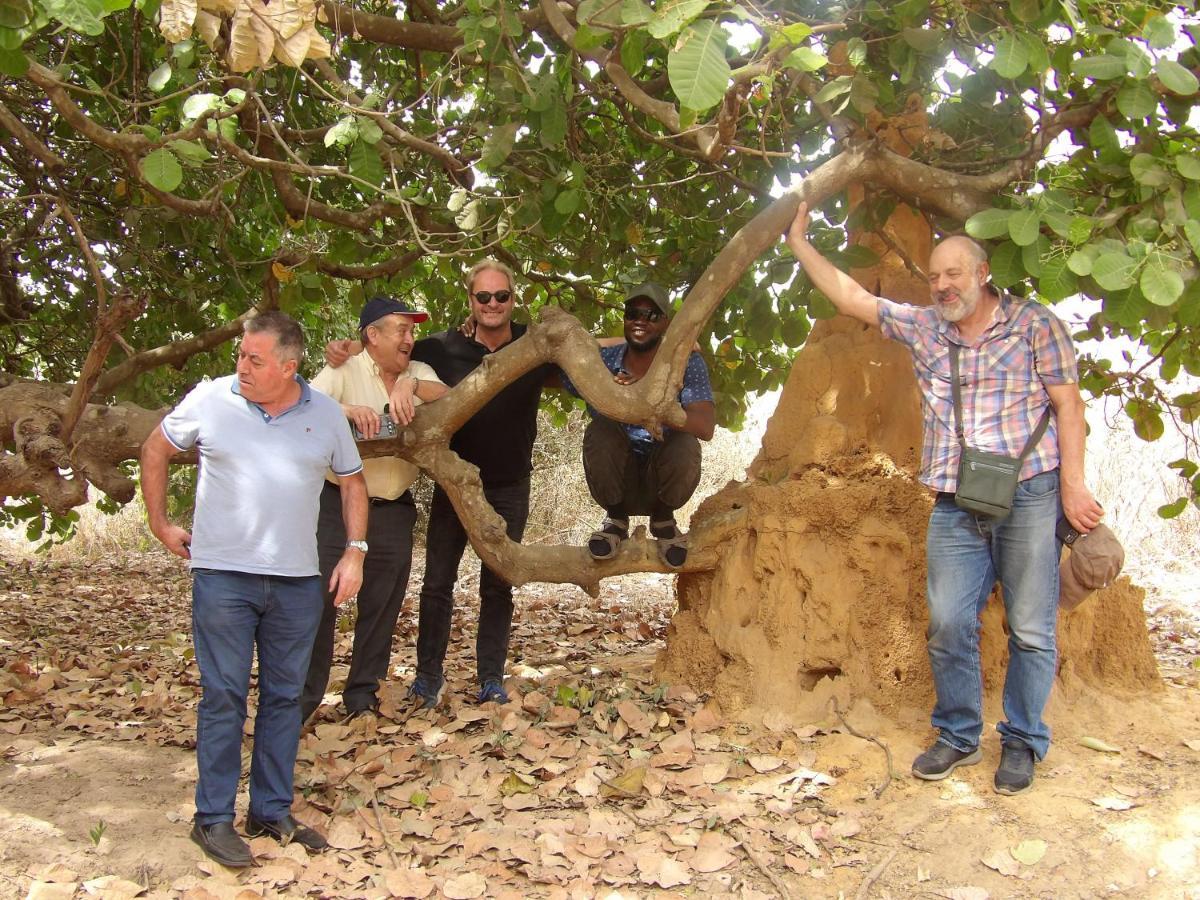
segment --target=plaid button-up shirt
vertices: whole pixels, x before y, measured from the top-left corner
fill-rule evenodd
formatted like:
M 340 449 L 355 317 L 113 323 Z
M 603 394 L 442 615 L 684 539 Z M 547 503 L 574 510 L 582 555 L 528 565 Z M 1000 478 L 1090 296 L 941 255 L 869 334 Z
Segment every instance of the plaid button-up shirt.
M 965 344 L 956 326 L 943 320 L 935 308 L 898 303 L 879 297 L 878 313 L 883 335 L 907 346 L 912 354 L 914 369 L 922 395 L 924 427 L 920 481 L 936 491 L 955 491 L 960 449 L 955 433 L 949 345 L 952 341 L 960 346 L 959 358 L 964 435 L 968 446 L 1016 458 L 1020 454 L 1050 401 L 1046 386 L 1074 383 L 1078 378 L 1074 347 L 1064 324 L 1047 308 L 1035 302 L 1016 300 L 1003 291 L 992 322 L 973 344 Z M 1052 415 L 1045 435 L 1024 462 L 1020 475 L 1022 480 L 1059 467 L 1056 418 Z

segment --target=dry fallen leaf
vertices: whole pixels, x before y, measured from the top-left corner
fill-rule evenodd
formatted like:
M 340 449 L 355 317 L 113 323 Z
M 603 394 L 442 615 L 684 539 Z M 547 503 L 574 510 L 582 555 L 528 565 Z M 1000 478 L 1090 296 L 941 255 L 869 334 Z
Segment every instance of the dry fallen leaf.
M 344 850 L 354 850 L 364 845 L 365 839 L 360 828 L 354 819 L 347 817 L 339 817 L 332 824 L 327 835 L 327 841 L 331 847 Z
M 950 900 L 987 900 L 990 896 L 989 892 L 983 888 L 975 886 L 962 886 L 948 889 L 942 896 Z
M 610 781 L 601 781 L 600 794 L 606 797 L 634 797 L 642 793 L 645 778 L 648 770 L 648 766 L 634 766 L 620 776 Z
M 1080 744 L 1088 748 L 1099 752 L 1112 753 L 1121 753 L 1120 748 L 1114 746 L 1100 739 L 1088 736 L 1085 736 L 1079 739 Z
M 784 760 L 778 757 L 769 755 L 757 755 L 747 757 L 747 762 L 756 772 L 763 773 L 773 771 L 779 768 L 784 764 Z
M 1005 876 L 1014 877 L 1020 873 L 1020 865 L 1006 849 L 997 849 L 980 859 L 983 864 Z
M 691 877 L 687 867 L 670 856 L 654 851 L 647 851 L 638 856 L 637 863 L 638 871 L 642 882 L 646 884 L 655 884 L 663 888 L 669 888 L 691 883 Z
M 728 866 L 738 859 L 728 851 L 735 844 L 734 840 L 716 832 L 708 831 L 700 837 L 696 850 L 691 859 L 691 866 L 698 872 L 709 873 L 717 871 Z
M 480 874 L 469 872 L 447 880 L 442 887 L 443 895 L 451 900 L 471 900 L 483 896 L 487 889 L 487 881 Z
M 1183 744 L 1189 748 L 1195 751 L 1200 751 L 1200 739 L 1183 739 Z
M 1100 798 L 1093 798 L 1091 802 L 1095 805 L 1101 808 L 1113 811 L 1124 811 L 1134 808 L 1135 804 L 1128 800 L 1120 797 L 1102 797 Z
M 1031 839 L 1022 841 L 1010 849 L 1012 857 L 1023 864 L 1029 866 L 1036 865 L 1045 855 L 1047 846 L 1045 841 L 1038 839 Z
M 384 884 L 393 897 L 409 900 L 421 900 L 431 894 L 435 888 L 435 882 L 422 872 L 414 869 L 403 869 L 399 870 L 389 870 L 384 873 Z

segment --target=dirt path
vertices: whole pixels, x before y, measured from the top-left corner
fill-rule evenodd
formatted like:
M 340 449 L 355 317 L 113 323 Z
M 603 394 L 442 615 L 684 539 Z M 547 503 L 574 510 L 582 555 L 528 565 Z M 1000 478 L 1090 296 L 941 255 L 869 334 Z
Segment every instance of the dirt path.
M 1057 740 L 1030 794 L 1003 799 L 989 789 L 999 747 L 991 735 L 984 763 L 937 784 L 917 783 L 906 770 L 928 736 L 923 712 L 890 722 L 862 704 L 847 715 L 851 727 L 886 744 L 894 759 L 889 785 L 882 747 L 849 733 L 833 710 L 821 723 L 725 723 L 690 692 L 654 685 L 650 667 L 670 610 L 669 581 L 617 581 L 597 600 L 548 586 L 520 592 L 512 704 L 481 709 L 468 700 L 475 615 L 468 607 L 456 622 L 450 703 L 442 715 L 405 718 L 401 687 L 408 677 L 415 622 L 407 615 L 397 637 L 397 674 L 378 719 L 341 724 L 332 705 L 302 744 L 297 815 L 328 830 L 338 849 L 316 858 L 256 840 L 260 866 L 238 876 L 211 865 L 187 839 L 195 766 L 191 749 L 197 684 L 187 636 L 186 579 L 168 560 L 152 555 L 120 566 L 8 565 L 0 574 L 0 897 L 162 896 L 551 897 L 707 895 L 817 897 L 1200 897 L 1200 719 L 1197 677 L 1178 631 L 1158 622 L 1168 690 L 1150 698 L 1054 697 L 1050 718 Z M 1079 742 L 1085 737 L 1103 740 L 1122 752 L 1102 753 Z

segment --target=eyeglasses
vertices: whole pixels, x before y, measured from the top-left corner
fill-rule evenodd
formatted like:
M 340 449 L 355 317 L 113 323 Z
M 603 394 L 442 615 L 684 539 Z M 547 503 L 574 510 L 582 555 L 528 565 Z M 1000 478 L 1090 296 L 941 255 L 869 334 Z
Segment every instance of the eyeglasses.
M 496 292 L 484 291 L 478 291 L 473 294 L 476 301 L 481 305 L 486 305 L 493 300 L 502 305 L 508 302 L 512 297 L 512 291 L 508 290 L 501 290 Z
M 663 318 L 665 314 L 660 309 L 647 308 L 636 306 L 626 306 L 624 310 L 624 317 L 626 321 L 635 321 L 644 320 L 648 322 L 656 322 Z

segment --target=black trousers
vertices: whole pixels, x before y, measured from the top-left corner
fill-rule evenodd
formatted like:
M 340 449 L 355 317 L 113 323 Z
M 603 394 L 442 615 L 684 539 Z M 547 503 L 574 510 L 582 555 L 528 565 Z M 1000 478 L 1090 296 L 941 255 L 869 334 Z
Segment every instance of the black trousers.
M 700 481 L 702 455 L 699 440 L 687 432 L 672 431 L 647 454 L 635 452 L 623 424 L 596 415 L 584 431 L 583 460 L 586 480 L 593 499 L 606 510 L 620 506 L 627 515 L 646 515 L 665 514 L 681 507 L 691 498 Z
M 373 500 L 369 508 L 367 540 L 369 549 L 364 561 L 363 582 L 357 598 L 357 613 L 350 670 L 342 694 L 343 704 L 348 712 L 364 710 L 375 704 L 379 683 L 386 678 L 389 669 L 393 634 L 406 593 L 411 566 L 413 528 L 416 520 L 416 509 L 410 493 L 406 492 L 394 501 L 384 502 Z M 320 704 L 328 683 L 332 659 L 337 612 L 327 585 L 345 549 L 346 537 L 342 515 L 340 490 L 327 482 L 321 493 L 317 535 L 324 606 L 301 699 L 301 713 L 306 720 Z
M 426 564 L 424 582 L 420 595 L 417 670 L 420 675 L 441 677 L 449 640 L 454 604 L 454 588 L 461 559 L 467 543 L 467 535 L 447 495 L 438 485 L 432 499 L 426 543 Z M 481 566 L 479 623 L 476 639 L 477 674 L 481 684 L 488 679 L 502 679 L 508 650 L 513 609 L 511 585 L 486 566 Z M 529 511 L 529 478 L 508 484 L 484 487 L 485 497 L 505 521 L 508 538 L 521 542 Z

